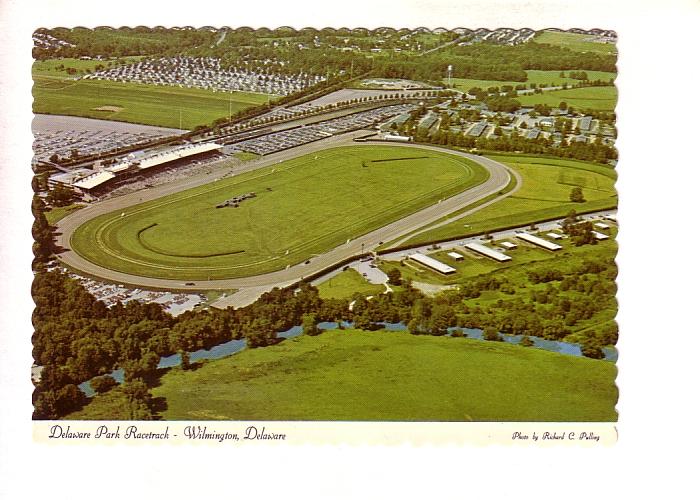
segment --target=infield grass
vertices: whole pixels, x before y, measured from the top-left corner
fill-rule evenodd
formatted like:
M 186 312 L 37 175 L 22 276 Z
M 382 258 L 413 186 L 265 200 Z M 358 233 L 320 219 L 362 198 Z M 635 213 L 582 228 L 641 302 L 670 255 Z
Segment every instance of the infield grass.
M 374 145 L 335 148 L 303 156 L 295 159 L 100 216 L 80 226 L 72 236 L 72 248 L 83 257 L 107 268 L 138 275 L 176 279 L 215 279 L 249 276 L 280 269 L 303 261 L 430 205 L 486 181 L 488 174 L 484 168 L 468 159 L 445 153 L 423 149 Z M 245 200 L 237 207 L 215 208 L 219 204 L 234 197 L 255 191 L 256 197 Z
M 405 332 L 343 330 L 326 332 L 316 337 L 301 336 L 271 347 L 243 351 L 235 356 L 206 363 L 195 371 L 171 370 L 162 377 L 160 386 L 153 389 L 154 398 L 164 398 L 166 407 L 161 416 L 167 420 L 365 420 L 432 421 L 615 421 L 617 393 L 615 384 L 616 368 L 610 363 L 520 347 L 458 338 L 413 336 Z

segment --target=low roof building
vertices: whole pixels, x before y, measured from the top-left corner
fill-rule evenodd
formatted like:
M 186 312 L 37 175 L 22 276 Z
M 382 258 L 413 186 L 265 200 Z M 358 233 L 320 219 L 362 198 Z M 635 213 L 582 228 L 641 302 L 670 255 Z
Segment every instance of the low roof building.
M 470 242 L 464 245 L 465 247 L 482 255 L 486 256 L 495 260 L 499 262 L 506 262 L 512 260 L 511 257 L 500 252 L 493 248 L 489 247 L 477 242 Z
M 457 261 L 460 261 L 464 259 L 464 257 L 462 254 L 455 252 L 451 251 L 453 252 L 449 252 L 447 255 Z
M 516 234 L 518 238 L 528 242 L 545 249 L 552 251 L 561 250 L 562 246 L 549 241 L 531 234 L 524 232 Z
M 409 259 L 413 260 L 422 264 L 429 268 L 441 273 L 442 274 L 451 274 L 456 272 L 456 269 L 437 260 L 431 257 L 418 253 L 413 254 L 409 255 Z

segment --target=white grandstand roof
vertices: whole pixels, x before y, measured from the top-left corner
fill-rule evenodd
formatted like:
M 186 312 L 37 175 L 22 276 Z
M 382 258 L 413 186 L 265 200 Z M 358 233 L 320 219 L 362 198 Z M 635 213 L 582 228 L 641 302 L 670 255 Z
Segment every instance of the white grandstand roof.
M 552 232 L 547 232 L 546 235 L 554 239 L 558 240 L 563 238 L 564 237 L 560 234 Z
M 448 274 L 456 272 L 456 269 L 441 262 L 431 257 L 419 253 L 415 253 L 410 255 L 409 254 L 409 258 L 439 272 L 443 274 Z
M 214 143 L 202 143 L 204 144 L 189 145 L 177 148 L 141 159 L 141 160 L 137 167 L 142 170 L 183 158 L 198 154 L 221 149 L 224 146 Z
M 69 172 L 61 172 L 50 176 L 50 181 L 73 185 L 74 182 L 94 173 L 89 169 L 82 168 Z
M 528 233 L 523 232 L 517 234 L 517 237 L 523 240 L 531 243 L 546 249 L 554 251 L 562 248 L 562 246 L 556 244 L 544 239 Z
M 598 240 L 604 240 L 609 238 L 609 236 L 605 234 L 596 231 L 592 231 L 592 235 Z
M 447 255 L 451 257 L 456 260 L 461 260 L 465 257 L 461 254 L 456 252 L 450 251 Z
M 610 227 L 609 225 L 601 222 L 597 222 L 593 224 L 595 225 L 594 226 L 599 228 L 602 229 L 609 229 Z
M 73 186 L 83 189 L 91 189 L 117 176 L 111 172 L 105 171 L 101 171 L 83 178 L 73 184 Z
M 129 162 L 124 162 L 108 167 L 106 170 L 114 173 L 123 171 L 129 168 Z
M 478 253 L 484 255 L 500 262 L 504 262 L 512 260 L 510 256 L 504 254 L 494 249 L 477 242 L 469 242 L 464 245 L 465 247 Z
M 517 244 L 513 243 L 509 241 L 505 241 L 500 243 L 501 245 L 502 246 L 507 249 L 512 249 L 517 248 Z

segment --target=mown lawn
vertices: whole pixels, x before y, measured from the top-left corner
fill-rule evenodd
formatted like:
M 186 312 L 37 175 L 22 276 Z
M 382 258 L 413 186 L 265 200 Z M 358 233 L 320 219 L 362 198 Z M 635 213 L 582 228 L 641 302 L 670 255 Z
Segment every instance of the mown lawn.
M 586 87 L 562 90 L 547 91 L 540 94 L 518 96 L 517 99 L 524 106 L 533 106 L 536 104 L 545 104 L 554 108 L 558 106 L 562 101 L 567 103 L 570 106 L 582 112 L 589 111 L 614 111 L 617 101 L 617 90 L 615 86 L 604 86 L 600 87 Z
M 523 182 L 521 188 L 511 196 L 505 199 L 446 225 L 418 234 L 405 243 L 414 244 L 430 242 L 435 240 L 472 235 L 518 225 L 565 216 L 572 209 L 578 212 L 614 208 L 617 204 L 617 194 L 615 189 L 616 171 L 610 167 L 602 165 L 574 160 L 542 158 L 525 156 L 489 155 L 494 160 L 505 163 L 520 173 Z M 586 201 L 582 203 L 571 202 L 569 198 L 572 188 L 581 187 Z
M 45 213 L 48 224 L 52 225 L 56 223 L 71 213 L 84 207 L 86 205 L 78 203 L 76 203 L 63 207 L 56 207 Z
M 536 43 L 540 43 L 554 45 L 568 48 L 575 51 L 582 52 L 594 52 L 604 54 L 616 54 L 617 50 L 616 45 L 612 44 L 590 41 L 593 36 L 584 34 L 560 32 L 545 31 L 536 35 L 533 40 Z
M 172 370 L 162 377 L 160 386 L 152 390 L 155 398 L 163 398 L 167 408 L 161 414 L 167 420 L 359 420 L 438 421 L 615 421 L 617 393 L 615 384 L 616 368 L 610 363 L 514 346 L 455 338 L 416 336 L 403 332 L 327 331 L 318 337 L 299 337 L 272 347 L 244 351 L 238 355 L 207 363 L 193 371 Z
M 37 70 L 34 74 L 33 98 L 33 112 L 37 114 L 51 114 L 77 116 L 174 128 L 192 129 L 198 125 L 209 125 L 217 118 L 227 117 L 231 113 L 267 102 L 269 95 L 243 92 L 227 93 L 218 93 L 202 89 L 187 88 L 92 80 L 75 80 L 62 76 L 49 76 L 50 68 Z M 89 62 L 94 65 L 94 61 L 79 61 L 84 63 Z
M 452 78 L 451 82 L 456 85 L 456 88 L 461 91 L 467 91 L 473 87 L 478 87 L 485 90 L 490 87 L 508 85 L 516 86 L 525 84 L 529 89 L 531 84 L 560 85 L 564 83 L 571 84 L 579 83 L 579 80 L 574 79 L 567 77 L 572 70 L 564 70 L 565 77 L 560 76 L 561 70 L 526 70 L 528 76 L 526 82 L 467 79 Z M 606 81 L 616 78 L 616 74 L 611 72 L 595 71 L 586 71 L 589 80 L 601 80 Z M 443 83 L 447 83 L 447 79 L 443 79 Z
M 385 291 L 385 286 L 370 283 L 354 269 L 347 269 L 318 285 L 319 294 L 323 299 L 336 298 L 344 299 L 352 297 L 355 293 L 359 293 L 365 296 L 375 295 Z

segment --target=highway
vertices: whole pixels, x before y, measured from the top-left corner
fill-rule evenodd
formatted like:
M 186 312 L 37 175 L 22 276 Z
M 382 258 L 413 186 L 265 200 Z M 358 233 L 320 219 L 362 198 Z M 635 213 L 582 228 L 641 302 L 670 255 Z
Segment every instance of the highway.
M 133 286 L 178 290 L 238 290 L 216 306 L 234 305 L 240 306 L 253 301 L 266 290 L 286 286 L 335 265 L 344 260 L 371 250 L 384 242 L 388 242 L 409 234 L 447 215 L 504 189 L 510 182 L 511 170 L 501 163 L 479 156 L 426 145 L 381 142 L 401 147 L 429 149 L 453 154 L 471 159 L 486 168 L 490 175 L 485 182 L 332 249 L 324 254 L 312 257 L 308 264 L 301 263 L 282 270 L 254 276 L 228 279 L 191 281 L 166 279 L 138 276 L 108 269 L 90 262 L 71 250 L 70 237 L 79 226 L 97 216 L 214 181 L 223 174 L 231 172 L 231 165 L 225 161 L 203 167 L 211 172 L 95 203 L 71 214 L 58 222 L 58 245 L 67 250 L 57 255 L 61 262 L 78 271 L 98 278 Z M 272 165 L 281 161 L 332 147 L 347 145 L 360 146 L 364 143 L 353 142 L 354 137 L 366 135 L 367 131 L 358 131 L 340 135 L 273 154 L 236 166 L 234 173 L 238 174 Z

